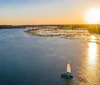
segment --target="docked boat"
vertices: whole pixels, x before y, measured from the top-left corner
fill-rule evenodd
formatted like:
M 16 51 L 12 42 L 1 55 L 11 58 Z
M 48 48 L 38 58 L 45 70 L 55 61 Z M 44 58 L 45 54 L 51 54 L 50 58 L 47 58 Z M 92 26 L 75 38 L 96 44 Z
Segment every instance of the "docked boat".
M 61 77 L 63 77 L 67 79 L 72 79 L 73 77 L 72 73 L 71 72 L 71 68 L 69 62 L 67 65 L 67 72 L 61 74 Z

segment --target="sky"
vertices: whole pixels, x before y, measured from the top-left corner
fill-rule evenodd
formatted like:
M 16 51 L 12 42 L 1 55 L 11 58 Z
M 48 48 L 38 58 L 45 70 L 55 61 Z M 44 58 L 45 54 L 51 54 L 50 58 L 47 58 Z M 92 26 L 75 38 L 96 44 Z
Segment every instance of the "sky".
M 85 15 L 85 13 L 88 9 L 92 8 L 96 8 L 100 9 L 99 2 L 100 4 L 100 0 L 0 0 L 0 25 L 23 25 L 30 24 L 28 25 L 41 24 L 84 24 L 86 23 L 84 19 Z

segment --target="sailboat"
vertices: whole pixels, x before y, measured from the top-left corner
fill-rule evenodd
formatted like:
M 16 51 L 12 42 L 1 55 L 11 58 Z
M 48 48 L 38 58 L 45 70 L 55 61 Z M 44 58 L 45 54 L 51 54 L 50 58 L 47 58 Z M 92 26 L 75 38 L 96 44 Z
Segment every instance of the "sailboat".
M 73 77 L 72 73 L 71 72 L 71 68 L 69 62 L 67 65 L 67 72 L 61 74 L 61 77 L 63 77 L 67 79 L 72 79 Z

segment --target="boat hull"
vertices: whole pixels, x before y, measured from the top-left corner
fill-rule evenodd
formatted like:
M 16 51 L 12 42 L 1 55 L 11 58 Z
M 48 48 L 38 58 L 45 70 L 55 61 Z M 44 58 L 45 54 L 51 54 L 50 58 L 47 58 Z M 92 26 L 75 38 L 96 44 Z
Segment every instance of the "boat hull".
M 72 79 L 73 77 L 71 73 L 67 72 L 66 72 L 62 74 L 61 73 L 61 77 L 63 77 L 67 79 Z

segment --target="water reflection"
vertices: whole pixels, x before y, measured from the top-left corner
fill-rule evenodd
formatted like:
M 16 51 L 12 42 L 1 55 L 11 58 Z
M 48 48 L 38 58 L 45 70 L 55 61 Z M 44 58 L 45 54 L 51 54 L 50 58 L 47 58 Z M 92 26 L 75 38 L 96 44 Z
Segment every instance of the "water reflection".
M 94 43 L 90 42 L 89 44 L 88 42 L 88 48 L 86 48 L 85 53 L 86 56 L 83 56 L 81 59 L 81 65 L 78 70 L 79 72 L 80 73 L 76 75 L 78 75 L 76 79 L 78 79 L 76 81 L 78 80 L 78 82 L 76 82 L 75 81 L 76 85 L 92 85 L 100 83 L 98 81 L 98 74 L 97 76 L 98 72 L 97 64 L 97 60 L 98 56 L 97 58 L 98 50 L 98 48 L 96 43 Z
M 90 42 L 89 44 L 88 53 L 88 63 L 91 67 L 96 65 L 96 61 L 97 49 L 97 44 L 95 43 Z
M 66 80 L 66 85 L 71 85 L 72 80 L 71 82 L 71 80 Z
M 87 65 L 87 79 L 90 84 L 97 84 L 98 83 L 97 80 L 98 82 L 97 75 L 97 70 L 98 70 L 96 66 L 97 64 L 97 50 L 98 52 L 97 48 L 97 44 L 95 43 L 91 43 L 93 42 L 89 43 L 88 54 L 88 58 L 87 62 L 88 60 Z

